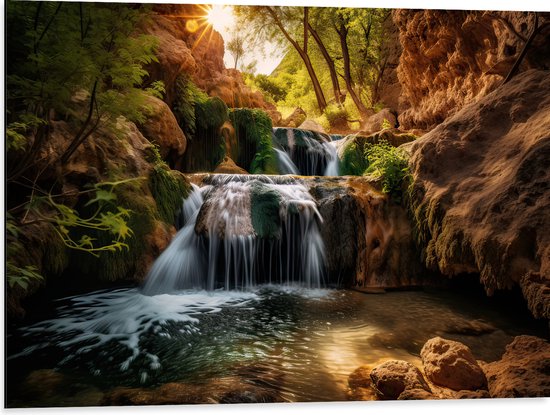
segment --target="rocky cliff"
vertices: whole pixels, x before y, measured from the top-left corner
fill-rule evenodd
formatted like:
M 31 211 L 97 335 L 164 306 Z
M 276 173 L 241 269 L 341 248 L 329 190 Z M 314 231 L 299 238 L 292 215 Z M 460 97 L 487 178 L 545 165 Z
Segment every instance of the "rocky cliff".
M 224 51 L 224 41 L 220 34 L 214 30 L 206 21 L 207 6 L 192 4 L 159 4 L 153 6 L 153 15 L 142 27 L 138 28 L 140 32 L 156 36 L 159 40 L 157 51 L 158 62 L 153 63 L 147 67 L 151 80 L 162 80 L 166 88 L 166 94 L 165 101 L 171 106 L 174 100 L 176 92 L 176 80 L 180 74 L 186 74 L 192 77 L 194 83 L 210 95 L 219 97 L 230 107 L 241 107 L 260 108 L 274 111 L 275 107 L 264 100 L 263 96 L 258 92 L 253 91 L 245 84 L 240 72 L 232 69 L 226 69 L 223 61 Z
M 427 266 L 449 276 L 465 273 L 479 273 L 481 282 L 489 294 L 498 289 L 510 288 L 519 284 L 531 310 L 536 317 L 550 318 L 550 203 L 549 192 L 550 174 L 548 167 L 550 156 L 550 71 L 530 70 L 519 75 L 511 81 L 478 101 L 467 106 L 412 144 L 410 161 L 414 182 L 411 194 L 411 204 L 419 241 L 424 250 L 423 258 Z
M 399 39 L 402 49 L 397 72 L 402 91 L 398 108 L 400 126 L 405 129 L 418 128 L 428 130 L 434 127 L 469 103 L 476 101 L 501 85 L 521 53 L 533 30 L 538 29 L 520 66 L 521 71 L 531 68 L 550 69 L 550 17 L 548 13 L 506 12 L 478 11 L 395 10 L 391 16 L 399 31 Z

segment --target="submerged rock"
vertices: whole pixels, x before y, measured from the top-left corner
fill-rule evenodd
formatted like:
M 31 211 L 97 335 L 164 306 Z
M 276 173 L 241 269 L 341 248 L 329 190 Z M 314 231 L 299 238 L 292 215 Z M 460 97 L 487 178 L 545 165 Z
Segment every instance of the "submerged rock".
M 402 399 L 427 399 L 431 394 L 431 390 L 418 368 L 408 362 L 399 360 L 390 360 L 374 368 L 370 373 L 370 377 L 377 392 L 379 398 L 385 400 L 394 400 L 400 398 L 401 394 L 407 391 L 407 395 Z
M 469 348 L 460 342 L 444 339 L 440 337 L 436 337 L 427 341 L 420 352 L 426 375 L 431 381 L 438 385 L 458 391 L 463 390 L 475 390 L 487 387 L 487 380 L 481 368 L 477 362 Z
M 550 343 L 543 339 L 532 336 L 523 335 L 516 337 L 506 348 L 501 360 L 483 365 L 483 369 L 487 377 L 489 391 L 492 398 L 528 397 L 550 397 Z

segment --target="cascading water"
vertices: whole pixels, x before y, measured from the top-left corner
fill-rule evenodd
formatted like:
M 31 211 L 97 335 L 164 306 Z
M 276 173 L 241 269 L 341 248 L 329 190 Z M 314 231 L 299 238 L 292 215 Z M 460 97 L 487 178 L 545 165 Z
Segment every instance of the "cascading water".
M 321 286 L 324 267 L 324 249 L 318 226 L 322 221 L 315 202 L 304 185 L 291 178 L 270 178 L 266 176 L 246 176 L 217 175 L 209 177 L 210 184 L 201 189 L 195 186 L 193 192 L 184 204 L 185 223 L 170 245 L 156 261 L 148 275 L 143 291 L 147 296 L 187 289 L 248 289 L 262 283 L 290 284 L 295 283 L 308 287 L 317 288 Z
M 331 136 L 313 131 L 289 128 L 274 128 L 273 131 L 272 139 L 279 162 L 279 166 L 283 174 L 295 174 L 294 170 L 303 175 L 334 176 L 338 175 L 338 159 L 336 149 L 332 142 Z

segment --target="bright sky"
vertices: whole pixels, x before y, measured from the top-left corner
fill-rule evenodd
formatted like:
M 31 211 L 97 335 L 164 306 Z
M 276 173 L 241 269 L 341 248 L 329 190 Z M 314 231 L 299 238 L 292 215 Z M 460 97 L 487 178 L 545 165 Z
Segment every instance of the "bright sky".
M 268 75 L 276 68 L 282 59 L 282 55 L 277 54 L 274 45 L 269 43 L 264 43 L 262 48 L 250 49 L 244 48 L 248 51 L 242 60 L 245 65 L 257 59 L 256 74 L 260 73 Z M 222 36 L 226 45 L 232 39 L 231 32 L 235 30 L 235 19 L 232 6 L 228 5 L 224 5 L 214 4 L 212 9 L 208 15 L 208 20 L 213 26 L 215 30 L 219 32 Z M 234 68 L 234 59 L 226 49 L 224 60 L 226 67 L 230 68 Z

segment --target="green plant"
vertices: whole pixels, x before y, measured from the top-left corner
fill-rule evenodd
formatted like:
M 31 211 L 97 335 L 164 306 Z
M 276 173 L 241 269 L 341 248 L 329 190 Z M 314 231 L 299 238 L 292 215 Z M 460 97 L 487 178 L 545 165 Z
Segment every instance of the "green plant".
M 350 140 L 349 142 L 344 144 L 341 157 L 340 158 L 339 169 L 341 175 L 353 175 L 358 176 L 363 175 L 368 166 L 368 160 L 364 152 L 360 148 L 356 141 Z
M 401 202 L 403 194 L 402 189 L 403 182 L 409 176 L 408 155 L 404 150 L 397 147 L 392 146 L 385 141 L 382 141 L 378 144 L 372 145 L 365 147 L 365 154 L 369 164 L 364 174 L 369 174 L 382 179 L 382 191 L 392 197 L 397 203 Z
M 257 109 L 247 109 L 242 108 L 231 110 L 229 114 L 230 119 L 235 129 L 239 142 L 239 155 L 237 164 L 252 173 L 259 174 L 276 174 L 278 170 L 271 139 L 272 133 L 272 123 L 270 118 L 264 111 Z
M 389 120 L 386 119 L 385 118 L 381 124 L 381 130 L 385 130 L 393 128 Z
M 329 123 L 331 127 L 335 127 L 342 126 L 347 124 L 347 119 L 348 115 L 346 110 L 342 107 L 335 105 L 330 105 L 325 109 L 324 114 Z

